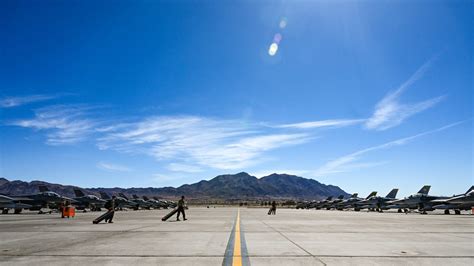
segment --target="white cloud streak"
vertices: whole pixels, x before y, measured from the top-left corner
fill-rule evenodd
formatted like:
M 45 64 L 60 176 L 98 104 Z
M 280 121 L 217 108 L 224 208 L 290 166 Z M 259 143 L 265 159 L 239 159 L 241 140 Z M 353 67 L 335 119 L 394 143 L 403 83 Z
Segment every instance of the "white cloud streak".
M 3 108 L 10 108 L 28 104 L 31 103 L 49 100 L 52 99 L 56 98 L 59 96 L 49 95 L 27 95 L 29 96 L 13 97 L 7 97 L 3 99 L 0 100 L 0 107 Z
M 436 97 L 420 102 L 409 104 L 403 104 L 399 102 L 400 96 L 416 82 L 423 77 L 425 73 L 431 66 L 434 59 L 427 62 L 423 65 L 406 81 L 396 90 L 388 94 L 375 106 L 375 110 L 372 116 L 367 121 L 365 125 L 367 129 L 384 130 L 400 125 L 406 119 L 416 114 L 432 107 L 443 100 L 444 96 Z
M 56 105 L 48 107 L 42 108 L 35 111 L 35 117 L 32 119 L 18 120 L 8 123 L 11 125 L 47 131 L 47 144 L 52 145 L 72 144 L 83 140 L 93 132 L 96 125 L 96 121 L 86 118 L 89 107 L 77 105 Z
M 105 162 L 101 162 L 97 163 L 97 165 L 98 168 L 106 171 L 117 172 L 130 172 L 131 170 L 131 169 L 125 166 L 120 165 L 116 164 L 113 164 Z
M 313 121 L 297 123 L 290 124 L 286 124 L 277 126 L 279 128 L 285 128 L 306 129 L 320 128 L 327 127 L 342 127 L 360 124 L 366 121 L 366 119 L 339 119 L 334 120 L 325 120 Z
M 321 176 L 344 172 L 361 168 L 371 167 L 385 163 L 386 162 L 357 163 L 354 163 L 363 155 L 367 153 L 379 150 L 391 148 L 397 146 L 404 145 L 418 138 L 435 133 L 445 130 L 458 125 L 465 121 L 462 121 L 454 123 L 429 131 L 428 131 L 411 136 L 392 141 L 379 145 L 360 150 L 356 152 L 340 157 L 334 160 L 328 162 L 317 170 L 316 169 L 315 176 Z
M 307 134 L 278 134 L 262 133 L 257 125 L 249 124 L 233 120 L 219 120 L 201 117 L 191 116 L 167 117 L 159 116 L 146 119 L 140 122 L 123 125 L 118 125 L 116 130 L 110 129 L 106 135 L 100 139 L 98 145 L 100 149 L 111 149 L 124 152 L 139 153 L 145 153 L 152 156 L 161 161 L 171 160 L 199 166 L 221 169 L 239 169 L 258 163 L 262 158 L 264 152 L 286 146 L 301 144 L 311 139 Z
M 194 173 L 198 173 L 203 171 L 204 170 L 200 167 L 193 165 L 178 163 L 170 163 L 166 168 L 171 171 L 176 172 Z

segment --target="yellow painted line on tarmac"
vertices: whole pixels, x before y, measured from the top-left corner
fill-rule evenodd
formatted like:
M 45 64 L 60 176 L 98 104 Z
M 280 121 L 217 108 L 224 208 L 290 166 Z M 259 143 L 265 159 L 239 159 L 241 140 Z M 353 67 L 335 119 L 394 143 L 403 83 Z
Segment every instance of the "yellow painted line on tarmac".
M 242 266 L 241 246 L 240 224 L 240 207 L 238 210 L 237 218 L 235 226 L 235 230 L 234 245 L 232 265 L 235 266 Z

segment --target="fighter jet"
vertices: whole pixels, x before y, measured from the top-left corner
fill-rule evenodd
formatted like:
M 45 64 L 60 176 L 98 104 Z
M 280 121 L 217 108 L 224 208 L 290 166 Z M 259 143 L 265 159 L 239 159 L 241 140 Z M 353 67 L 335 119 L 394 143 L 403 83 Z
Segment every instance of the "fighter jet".
M 379 212 L 383 212 L 384 208 L 386 211 L 386 203 L 390 201 L 396 200 L 396 196 L 398 192 L 398 188 L 394 188 L 384 197 L 374 195 L 369 197 L 368 198 L 357 203 L 358 206 L 359 204 L 359 209 L 364 209 L 375 210 Z
M 153 207 L 155 209 L 159 209 L 165 206 L 164 205 L 162 202 L 161 202 L 155 199 L 151 199 L 146 196 L 142 196 L 143 200 L 144 200 L 152 206 L 149 207 Z
M 450 214 L 449 211 L 454 210 L 456 214 L 460 214 L 462 210 L 471 210 L 474 206 L 474 186 L 471 186 L 469 190 L 468 189 L 466 193 L 458 195 L 453 195 L 455 196 L 445 199 L 441 199 L 433 200 L 431 203 L 434 209 L 441 209 L 445 210 L 445 214 Z
M 40 184 L 39 188 L 40 192 L 36 194 L 29 195 L 15 196 L 10 196 L 13 200 L 19 203 L 25 203 L 31 205 L 30 210 L 38 210 L 42 213 L 41 209 L 43 208 L 58 209 L 59 205 L 64 202 L 67 201 L 71 203 L 75 203 L 75 200 L 58 194 L 49 190 L 46 186 Z
M 309 208 L 311 204 L 315 204 L 317 202 L 315 201 L 310 201 L 312 202 L 306 201 L 299 201 L 301 202 L 297 202 L 296 207 L 296 209 L 307 209 Z
M 178 205 L 175 202 L 167 200 L 162 200 L 158 198 L 156 196 L 152 198 L 162 203 L 163 204 L 163 208 L 167 209 L 170 208 L 174 208 Z
M 117 195 L 115 199 L 116 205 L 116 207 L 120 209 L 125 208 L 134 208 L 136 204 L 135 204 L 127 199 L 129 198 L 127 198 L 119 195 L 121 194 L 120 192 L 118 197 Z M 103 191 L 100 191 L 101 198 L 106 201 L 111 199 L 111 198 L 108 194 Z
M 363 200 L 362 198 L 358 198 L 358 193 L 355 193 L 351 195 L 351 197 L 340 202 L 338 202 L 335 206 L 336 209 L 339 210 L 343 210 L 345 206 L 353 202 Z
M 432 205 L 430 202 L 437 199 L 445 199 L 448 197 L 432 196 L 428 195 L 431 186 L 426 185 L 421 188 L 419 192 L 403 199 L 388 201 L 386 208 L 393 209 L 398 209 L 398 212 L 402 212 L 402 208 L 406 214 L 410 210 L 418 209 L 422 215 L 427 213 L 425 212 L 433 210 Z
M 326 210 L 329 210 L 333 208 L 337 208 L 336 207 L 337 204 L 342 202 L 344 199 L 344 195 L 340 195 L 339 197 L 326 203 L 321 206 L 324 208 L 326 208 Z
M 11 208 L 12 209 L 13 209 L 15 214 L 19 214 L 24 209 L 28 209 L 32 207 L 32 205 L 21 203 L 17 201 L 10 197 L 2 195 L 0 195 L 0 210 L 2 210 L 2 214 L 7 214 Z
M 321 205 L 322 206 L 328 202 L 332 200 L 333 196 L 330 196 L 328 197 L 324 200 L 319 200 L 321 201 L 314 202 L 309 205 L 309 208 L 316 208 L 317 210 L 321 209 Z
M 74 189 L 74 192 L 76 196 L 75 198 L 72 198 L 78 202 L 74 204 L 79 208 L 77 209 L 84 209 L 89 208 L 92 210 L 100 210 L 100 208 L 104 206 L 106 201 L 97 197 L 98 196 L 92 195 L 85 195 L 82 190 L 78 189 Z
M 139 206 L 138 207 L 138 208 L 149 209 L 151 209 L 152 205 L 150 202 L 145 201 L 145 200 L 140 198 L 135 194 L 132 195 L 133 199 L 130 200 Z
M 360 205 L 359 203 L 364 200 L 364 199 L 365 198 L 360 198 L 356 196 L 359 194 L 355 193 L 353 196 L 345 201 L 341 202 L 338 207 L 340 209 L 338 210 L 344 209 L 348 209 L 353 208 L 355 212 L 356 211 L 360 211 Z M 377 195 L 377 191 L 372 191 L 365 199 L 365 201 L 366 200 Z
M 134 210 L 137 210 L 141 208 L 148 209 L 150 209 L 151 205 L 151 204 L 142 199 L 138 198 L 138 196 L 136 195 L 132 195 L 133 199 L 129 199 L 127 196 L 122 193 L 118 193 L 119 197 L 124 199 L 127 200 L 128 204 L 132 206 Z

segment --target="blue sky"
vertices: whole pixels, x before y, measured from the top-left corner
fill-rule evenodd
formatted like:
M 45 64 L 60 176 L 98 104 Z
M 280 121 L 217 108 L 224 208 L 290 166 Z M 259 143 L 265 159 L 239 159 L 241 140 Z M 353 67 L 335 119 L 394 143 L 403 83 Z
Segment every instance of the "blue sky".
M 251 1 L 99 1 L 2 1 L 0 11 L 1 46 L 0 62 L 0 175 L 10 179 L 32 180 L 36 179 L 88 187 L 174 186 L 211 178 L 219 174 L 245 171 L 260 177 L 274 172 L 295 174 L 339 186 L 348 192 L 359 192 L 362 196 L 375 189 L 384 195 L 393 187 L 400 187 L 400 197 L 415 192 L 424 184 L 432 184 L 432 194 L 463 193 L 473 182 L 473 1 L 329 1 L 271 1 L 258 3 Z

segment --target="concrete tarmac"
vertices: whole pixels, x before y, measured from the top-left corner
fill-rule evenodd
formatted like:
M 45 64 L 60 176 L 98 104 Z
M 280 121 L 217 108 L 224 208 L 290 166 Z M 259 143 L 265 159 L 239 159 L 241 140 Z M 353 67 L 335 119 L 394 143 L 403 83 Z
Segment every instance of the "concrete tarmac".
M 61 219 L 58 214 L 37 214 L 33 213 L 0 215 L 0 265 L 131 265 L 240 265 L 317 265 L 474 265 L 474 215 L 412 214 L 341 211 L 278 209 L 275 216 L 267 215 L 267 209 L 253 208 L 210 208 L 190 207 L 186 214 L 189 221 L 177 222 L 175 216 L 166 222 L 160 220 L 169 210 L 145 210 L 116 212 L 113 224 L 92 224 L 92 220 L 101 214 L 97 212 L 78 213 L 75 218 Z

